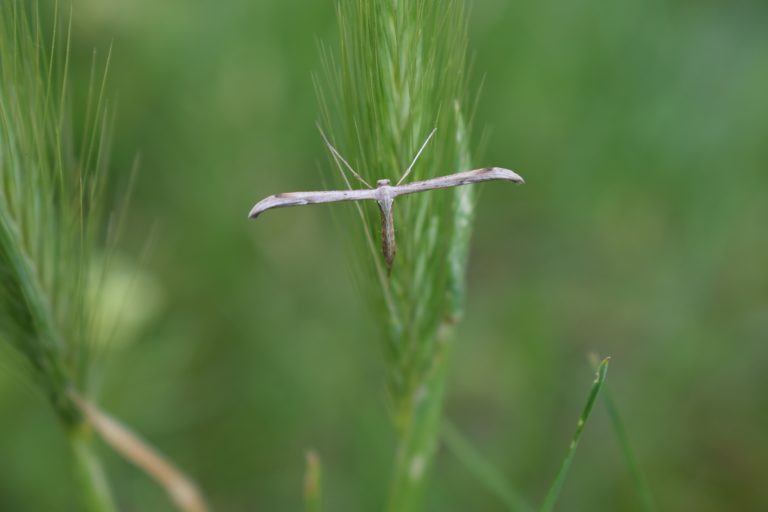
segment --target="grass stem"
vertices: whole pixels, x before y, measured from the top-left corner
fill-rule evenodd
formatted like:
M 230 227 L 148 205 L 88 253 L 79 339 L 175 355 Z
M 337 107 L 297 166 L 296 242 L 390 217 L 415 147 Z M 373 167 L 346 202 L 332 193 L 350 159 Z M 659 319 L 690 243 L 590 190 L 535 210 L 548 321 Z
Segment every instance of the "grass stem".
M 530 512 L 532 509 L 518 490 L 514 488 L 507 478 L 480 453 L 464 437 L 456 426 L 449 422 L 444 422 L 442 433 L 442 440 L 450 452 L 482 483 L 506 505 L 508 512 Z
M 306 455 L 306 469 L 304 483 L 304 490 L 305 508 L 306 512 L 322 512 L 322 467 L 320 459 L 317 453 L 313 451 L 309 451 Z
M 112 512 L 116 510 L 107 479 L 100 460 L 94 450 L 92 437 L 86 428 L 70 430 L 70 443 L 74 454 L 75 464 L 81 487 L 81 499 L 84 512 Z
M 91 427 L 99 434 L 101 438 L 117 452 L 142 470 L 162 487 L 179 509 L 185 512 L 207 512 L 208 508 L 200 491 L 194 483 L 168 460 L 142 439 L 117 420 L 108 415 L 93 404 L 74 393 L 70 393 L 71 398 L 81 411 Z
M 604 404 L 613 429 L 631 475 L 644 512 L 655 512 L 657 509 L 654 498 L 649 486 L 646 478 L 638 462 L 633 449 L 627 432 L 609 388 L 606 389 L 603 395 Z
M 605 381 L 609 364 L 610 358 L 604 358 L 597 369 L 595 379 L 589 393 L 587 401 L 580 417 L 578 421 L 576 430 L 569 446 L 568 452 L 557 474 L 540 510 L 542 512 L 552 512 L 561 491 L 571 465 L 573 461 L 578 443 L 584 428 L 588 420 L 595 402 Z

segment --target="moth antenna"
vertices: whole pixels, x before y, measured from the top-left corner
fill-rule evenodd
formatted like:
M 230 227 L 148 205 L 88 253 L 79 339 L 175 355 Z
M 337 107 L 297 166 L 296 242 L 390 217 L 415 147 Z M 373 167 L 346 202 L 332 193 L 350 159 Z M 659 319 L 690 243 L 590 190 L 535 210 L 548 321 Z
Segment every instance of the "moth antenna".
M 405 172 L 396 185 L 400 185 L 410 173 L 413 167 L 427 145 L 433 136 L 436 131 L 435 127 L 430 133 L 425 141 L 417 153 L 412 162 Z
M 346 167 L 354 176 L 358 180 L 370 189 L 374 188 L 356 172 L 352 167 L 336 149 L 329 141 L 326 136 L 319 124 L 316 125 L 325 143 L 329 149 L 335 157 L 341 160 Z

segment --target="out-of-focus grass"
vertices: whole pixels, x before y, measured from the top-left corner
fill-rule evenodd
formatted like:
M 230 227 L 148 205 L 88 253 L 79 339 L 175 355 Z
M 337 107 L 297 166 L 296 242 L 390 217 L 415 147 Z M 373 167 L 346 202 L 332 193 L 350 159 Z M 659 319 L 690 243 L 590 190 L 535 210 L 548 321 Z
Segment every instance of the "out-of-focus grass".
M 610 358 L 605 358 L 599 365 L 596 372 L 594 381 L 590 389 L 587 401 L 578 420 L 576 429 L 572 439 L 569 445 L 567 453 L 557 474 L 548 492 L 540 509 L 541 512 L 551 512 L 554 508 L 558 500 L 574 458 L 578 444 L 587 422 L 590 416 L 596 400 L 605 382 Z
M 505 164 L 525 174 L 525 194 L 486 187 L 481 195 L 470 266 L 468 307 L 457 348 L 448 412 L 526 495 L 544 496 L 582 402 L 583 355 L 591 350 L 612 355 L 610 386 L 660 509 L 750 509 L 768 501 L 763 483 L 768 472 L 768 410 L 759 391 L 767 386 L 768 274 L 764 228 L 768 125 L 766 8 L 763 3 L 622 2 L 476 3 L 471 13 L 470 38 L 477 76 L 486 75 L 475 126 L 493 128 L 482 163 Z M 365 308 L 358 303 L 331 214 L 287 210 L 260 227 L 243 218 L 254 199 L 283 190 L 322 187 L 323 148 L 313 124 L 319 117 L 309 72 L 320 70 L 316 40 L 333 41 L 332 3 L 252 2 L 204 3 L 81 1 L 74 16 L 77 48 L 106 47 L 114 36 L 113 83 L 119 99 L 113 161 L 126 170 L 140 149 L 143 163 L 128 221 L 127 251 L 138 254 L 152 225 L 159 240 L 147 263 L 166 299 L 164 312 L 112 361 L 118 378 L 104 380 L 104 403 L 200 479 L 217 510 L 300 509 L 303 453 L 311 445 L 323 456 L 326 509 L 375 509 L 383 502 L 392 445 L 380 390 L 383 377 Z M 2 366 L 0 373 L 0 455 L 13 463 L 0 466 L 0 509 L 48 510 L 58 503 L 75 503 L 56 430 L 40 417 L 50 413 Z M 611 426 L 598 406 L 583 437 L 561 499 L 579 509 L 630 510 L 641 507 L 618 446 L 605 442 Z M 494 509 L 498 502 L 448 457 L 438 457 L 430 505 L 432 510 Z M 108 460 L 120 503 L 164 510 L 163 493 L 118 460 Z M 84 85 L 90 63 L 74 62 L 75 77 Z
M 43 30 L 38 7 L 29 9 L 24 2 L 11 1 L 0 5 L 0 352 L 6 365 L 26 377 L 30 385 L 47 399 L 72 448 L 72 472 L 80 476 L 81 509 L 88 512 L 110 512 L 114 508 L 106 479 L 90 438 L 88 425 L 72 396 L 88 394 L 95 350 L 94 319 L 100 317 L 99 304 L 89 299 L 102 287 L 99 279 L 92 279 L 102 228 L 103 186 L 108 139 L 106 127 L 110 116 L 103 100 L 104 81 L 97 78 L 95 54 L 91 70 L 87 107 L 83 108 L 81 139 L 72 130 L 68 82 L 71 23 L 60 23 L 58 2 L 54 5 L 52 29 Z

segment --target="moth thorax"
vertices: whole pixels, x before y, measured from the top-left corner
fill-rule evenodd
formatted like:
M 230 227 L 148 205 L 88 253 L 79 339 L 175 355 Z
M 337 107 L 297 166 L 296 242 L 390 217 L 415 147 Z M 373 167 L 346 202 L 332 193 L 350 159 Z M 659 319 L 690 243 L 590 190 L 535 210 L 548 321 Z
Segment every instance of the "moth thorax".
M 377 187 L 388 186 L 390 185 L 390 180 L 388 179 L 381 179 L 377 181 Z

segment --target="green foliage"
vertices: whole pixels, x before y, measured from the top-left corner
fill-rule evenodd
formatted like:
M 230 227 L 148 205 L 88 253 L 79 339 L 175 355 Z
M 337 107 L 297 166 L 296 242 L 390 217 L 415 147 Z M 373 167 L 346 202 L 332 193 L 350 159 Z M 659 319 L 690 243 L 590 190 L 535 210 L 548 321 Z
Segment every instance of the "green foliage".
M 519 491 L 510 483 L 508 478 L 485 459 L 461 433 L 458 428 L 449 422 L 445 422 L 442 431 L 442 440 L 453 455 L 493 494 L 499 498 L 510 512 L 526 512 L 532 510 Z
M 92 277 L 95 238 L 99 227 L 106 146 L 105 127 L 109 119 L 103 100 L 103 78 L 98 89 L 90 92 L 94 102 L 88 104 L 82 139 L 75 141 L 70 118 L 67 80 L 71 17 L 68 25 L 59 25 L 57 3 L 52 40 L 44 37 L 37 3 L 30 17 L 26 2 L 12 1 L 0 3 L 0 341 L 7 343 L 22 355 L 21 360 L 48 397 L 58 416 L 67 428 L 84 491 L 84 509 L 92 512 L 112 510 L 111 497 L 98 461 L 91 450 L 90 437 L 79 412 L 69 397 L 72 392 L 83 389 L 88 378 L 94 316 L 90 295 L 95 284 Z M 65 38 L 55 31 L 63 26 L 67 29 Z
M 654 512 L 657 510 L 653 496 L 645 475 L 637 459 L 636 455 L 625 426 L 609 388 L 603 392 L 603 399 L 608 416 L 630 473 L 631 474 L 638 497 L 644 512 Z
M 306 465 L 304 486 L 305 512 L 322 512 L 322 466 L 319 456 L 314 452 L 308 452 L 306 456 Z
M 451 418 L 526 495 L 543 497 L 564 454 L 563 426 L 570 426 L 583 405 L 584 353 L 611 353 L 611 390 L 660 510 L 752 510 L 768 501 L 768 411 L 760 392 L 768 386 L 767 299 L 768 281 L 765 192 L 768 188 L 767 2 L 553 2 L 471 2 L 470 31 L 472 69 L 485 78 L 472 138 L 480 143 L 480 127 L 492 130 L 480 165 L 507 165 L 527 178 L 523 189 L 482 185 L 473 234 L 467 313 L 458 329 L 446 408 Z M 385 333 L 362 309 L 355 285 L 372 285 L 371 300 L 382 295 L 375 277 L 350 281 L 350 264 L 382 260 L 379 249 L 345 260 L 342 243 L 366 238 L 356 218 L 335 229 L 332 217 L 343 205 L 286 209 L 253 225 L 242 219 L 253 202 L 273 192 L 326 188 L 317 171 L 324 150 L 316 129 L 317 105 L 308 76 L 318 68 L 316 39 L 334 42 L 334 2 L 230 0 L 226 3 L 143 0 L 126 1 L 76 1 L 69 75 L 76 99 L 89 82 L 92 49 L 117 41 L 109 81 L 120 101 L 111 161 L 127 173 L 138 149 L 144 155 L 122 245 L 128 254 L 141 254 L 151 227 L 157 235 L 146 262 L 161 293 L 161 312 L 143 326 L 138 342 L 122 345 L 100 384 L 100 398 L 178 458 L 204 484 L 218 510 L 299 510 L 304 449 L 313 445 L 323 456 L 326 510 L 379 510 L 385 502 L 393 431 L 383 412 L 376 335 Z M 80 510 L 60 433 L 0 353 L 0 511 Z M 640 510 L 638 495 L 605 416 L 596 405 L 556 510 Z M 426 508 L 431 511 L 496 510 L 500 502 L 455 459 L 437 455 Z M 119 503 L 169 511 L 166 495 L 124 463 L 107 459 Z M 399 224 L 398 269 L 409 225 Z M 333 141 L 347 157 L 350 150 L 337 130 Z M 377 240 L 377 219 L 369 231 Z
M 546 496 L 543 504 L 541 508 L 541 512 L 548 512 L 552 511 L 556 503 L 566 478 L 574 457 L 578 443 L 584 428 L 588 420 L 597 397 L 606 379 L 610 358 L 604 358 L 596 370 L 595 378 L 582 413 L 578 421 L 574 435 L 570 443 L 568 451 L 559 471 L 554 480 Z
M 108 117 L 103 98 L 103 78 L 89 106 L 81 139 L 76 141 L 71 127 L 67 81 L 69 32 L 64 39 L 55 31 L 50 42 L 44 37 L 37 7 L 31 20 L 23 3 L 12 1 L 0 5 L 0 277 L 0 336 L 23 354 L 60 415 L 67 423 L 74 424 L 76 415 L 65 393 L 72 387 L 82 388 L 87 378 L 91 343 L 90 328 L 94 318 L 87 298 L 94 251 L 94 237 L 99 226 L 106 146 L 104 128 Z M 43 50 L 50 46 L 50 56 Z

